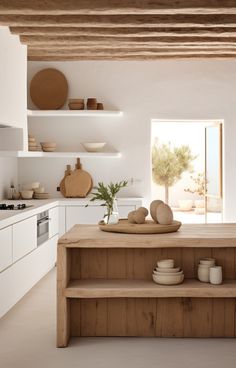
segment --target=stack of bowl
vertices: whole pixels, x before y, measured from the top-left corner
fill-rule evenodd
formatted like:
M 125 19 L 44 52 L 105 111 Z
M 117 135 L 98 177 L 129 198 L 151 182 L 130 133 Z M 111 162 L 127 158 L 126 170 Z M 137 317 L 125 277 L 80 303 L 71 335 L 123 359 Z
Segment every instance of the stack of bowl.
M 31 135 L 28 135 L 28 150 L 31 151 L 37 151 L 38 149 L 37 143 L 35 137 Z
M 43 151 L 46 152 L 54 152 L 56 148 L 56 143 L 52 142 L 42 142 L 40 143 Z
M 179 267 L 174 267 L 174 260 L 172 259 L 164 259 L 166 260 L 161 260 L 157 262 L 157 266 L 153 271 L 153 275 L 152 275 L 154 283 L 165 285 L 174 285 L 179 284 L 183 282 L 184 278 L 183 270 Z
M 69 99 L 69 101 L 68 106 L 70 110 L 84 110 L 84 99 Z
M 203 258 L 199 260 L 198 271 L 198 277 L 199 281 L 204 282 L 210 282 L 210 268 L 216 265 L 216 260 L 212 258 Z
M 87 109 L 90 110 L 97 110 L 97 104 L 98 106 L 97 102 L 97 99 L 95 98 L 88 98 L 87 101 Z

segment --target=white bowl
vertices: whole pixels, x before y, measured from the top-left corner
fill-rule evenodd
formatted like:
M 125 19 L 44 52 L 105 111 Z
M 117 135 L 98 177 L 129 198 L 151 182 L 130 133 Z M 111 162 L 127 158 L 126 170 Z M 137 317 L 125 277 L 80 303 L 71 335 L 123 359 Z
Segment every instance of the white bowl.
M 166 260 L 161 260 L 157 262 L 158 269 L 159 268 L 173 268 L 174 266 L 174 260 L 172 259 L 164 259 Z
M 182 283 L 184 279 L 184 274 L 180 273 L 181 274 L 154 274 L 152 275 L 153 279 L 154 282 L 159 284 L 166 285 L 176 285 Z
M 159 272 L 154 270 L 153 272 L 155 275 L 166 276 L 173 276 L 183 274 L 183 270 L 181 268 L 180 271 L 179 271 L 172 273 Z
M 180 271 L 180 267 L 172 268 L 158 268 L 158 267 L 154 269 L 155 272 L 168 273 L 175 273 Z
M 24 190 L 20 192 L 22 199 L 32 199 L 34 191 L 32 190 Z
M 99 152 L 105 147 L 106 143 L 102 142 L 104 143 L 97 142 L 95 143 L 89 142 L 84 142 L 82 143 L 81 143 L 87 152 Z
M 216 261 L 214 260 L 216 259 L 210 258 L 202 258 L 202 260 L 201 258 L 199 262 L 201 266 L 202 265 L 207 265 L 212 267 L 213 266 L 214 266 Z

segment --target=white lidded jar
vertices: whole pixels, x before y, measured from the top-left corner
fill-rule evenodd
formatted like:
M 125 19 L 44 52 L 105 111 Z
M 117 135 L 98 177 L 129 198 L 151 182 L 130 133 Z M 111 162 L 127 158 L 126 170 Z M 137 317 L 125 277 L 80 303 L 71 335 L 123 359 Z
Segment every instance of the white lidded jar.
M 199 281 L 204 282 L 209 282 L 210 280 L 210 266 L 206 265 L 199 264 L 198 267 L 198 277 Z
M 210 267 L 210 273 L 209 275 L 210 279 L 210 283 L 216 285 L 221 284 L 222 282 L 222 267 L 220 266 L 213 266 L 215 267 Z

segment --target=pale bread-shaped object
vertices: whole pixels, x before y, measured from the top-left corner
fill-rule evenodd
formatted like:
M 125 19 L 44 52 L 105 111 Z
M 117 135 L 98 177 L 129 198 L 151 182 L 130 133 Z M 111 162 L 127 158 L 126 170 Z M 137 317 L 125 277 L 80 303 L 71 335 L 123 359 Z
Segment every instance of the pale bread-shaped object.
M 145 217 L 147 216 L 149 212 L 147 208 L 143 207 L 140 207 L 136 210 L 138 211 L 142 211 L 144 213 Z
M 134 213 L 137 211 L 131 211 L 130 213 L 129 211 L 128 217 L 128 221 L 129 223 L 133 223 L 134 224 L 135 223 L 134 219 L 133 215 L 134 217 Z
M 152 218 L 155 222 L 159 222 L 157 221 L 156 212 L 157 208 L 160 204 L 164 204 L 165 203 L 161 200 L 155 200 L 151 202 L 150 207 L 150 213 Z
M 143 211 L 136 210 L 134 214 L 133 213 L 133 218 L 136 224 L 141 224 L 145 223 L 145 215 Z
M 166 204 L 162 203 L 163 204 L 158 205 L 156 209 L 156 214 L 157 222 L 162 225 L 168 225 L 172 224 L 173 220 L 173 213 L 170 207 Z

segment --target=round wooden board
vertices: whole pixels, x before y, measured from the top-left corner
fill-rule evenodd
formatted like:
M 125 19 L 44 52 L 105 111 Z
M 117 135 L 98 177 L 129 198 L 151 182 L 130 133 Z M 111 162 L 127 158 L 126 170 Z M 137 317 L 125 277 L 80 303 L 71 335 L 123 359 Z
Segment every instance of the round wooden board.
M 63 73 L 56 69 L 51 68 L 47 68 L 40 71 L 32 78 L 30 85 L 30 95 L 33 102 L 39 109 L 44 110 L 53 110 L 60 109 L 65 103 L 67 98 L 68 92 L 68 84 L 66 79 Z
M 143 224 L 133 224 L 129 223 L 127 219 L 120 219 L 118 224 L 112 225 L 113 224 L 106 225 L 103 220 L 99 222 L 99 226 L 100 230 L 108 232 L 124 233 L 129 234 L 156 234 L 169 233 L 178 231 L 178 230 L 182 224 L 181 222 L 177 221 L 173 221 L 173 223 L 169 225 L 161 225 L 154 222 L 150 220 L 148 220 Z

